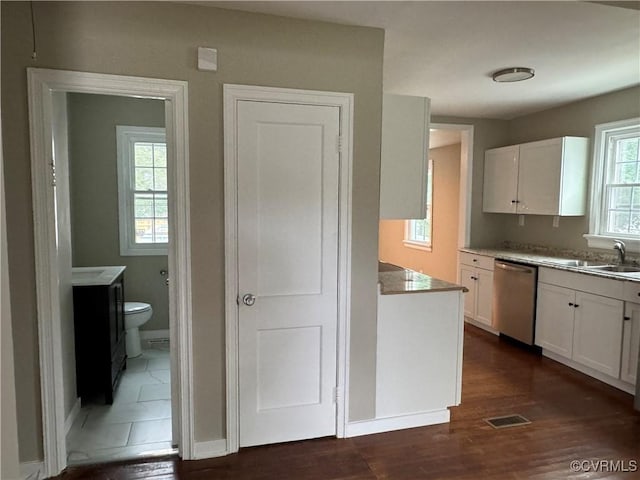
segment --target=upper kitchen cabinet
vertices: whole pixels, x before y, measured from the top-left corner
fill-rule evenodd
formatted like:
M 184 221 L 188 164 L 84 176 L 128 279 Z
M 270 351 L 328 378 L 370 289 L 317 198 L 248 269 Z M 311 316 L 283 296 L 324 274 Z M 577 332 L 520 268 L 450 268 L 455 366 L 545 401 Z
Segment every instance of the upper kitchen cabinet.
M 561 137 L 552 139 L 487 150 L 485 155 L 483 211 L 491 213 L 507 213 L 564 216 L 578 216 L 586 214 L 586 206 L 588 151 L 588 138 L 576 137 Z
M 380 210 L 380 219 L 422 219 L 426 217 L 427 164 L 429 145 L 429 112 L 430 98 L 384 94 L 383 99 L 381 153 Z
M 484 176 L 483 203 L 483 211 L 495 213 L 516 213 L 516 201 L 518 190 L 518 170 L 519 148 L 517 145 L 492 149 L 485 152 Z

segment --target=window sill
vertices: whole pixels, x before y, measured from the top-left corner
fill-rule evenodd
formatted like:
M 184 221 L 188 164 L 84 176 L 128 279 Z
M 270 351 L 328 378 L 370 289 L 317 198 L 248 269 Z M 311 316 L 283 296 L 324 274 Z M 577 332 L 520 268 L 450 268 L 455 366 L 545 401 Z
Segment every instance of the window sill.
M 621 236 L 596 235 L 594 234 L 584 234 L 583 237 L 587 240 L 588 248 L 595 248 L 599 249 L 612 250 L 615 241 L 618 240 L 624 242 L 625 246 L 627 252 L 640 253 L 640 239 Z
M 428 252 L 432 252 L 432 245 L 427 243 L 413 241 L 407 240 L 403 240 L 403 243 L 405 247 L 411 248 Z

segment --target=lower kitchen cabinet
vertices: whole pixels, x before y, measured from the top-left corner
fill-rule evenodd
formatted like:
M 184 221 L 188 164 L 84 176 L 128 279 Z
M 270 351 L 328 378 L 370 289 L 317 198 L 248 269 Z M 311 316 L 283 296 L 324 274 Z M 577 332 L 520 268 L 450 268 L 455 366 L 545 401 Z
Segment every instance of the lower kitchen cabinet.
M 595 378 L 628 392 L 632 392 L 636 376 L 640 338 L 640 303 L 634 303 L 640 293 L 640 284 L 547 268 L 539 268 L 535 344 L 543 348 L 543 354 Z
M 464 316 L 481 324 L 492 327 L 493 269 L 493 258 L 489 257 L 467 254 L 469 253 L 460 252 L 460 259 L 459 283 L 469 290 L 465 295 L 464 306 Z
M 548 284 L 538 283 L 538 290 L 536 328 L 536 345 L 610 376 L 618 377 L 620 368 L 623 308 L 623 301 Z
M 575 301 L 575 322 L 573 340 L 573 360 L 612 377 L 618 377 L 620 370 L 622 327 L 624 311 L 624 303 L 620 300 L 582 292 L 576 292 Z
M 475 296 L 475 320 L 489 326 L 493 326 L 492 317 L 493 278 L 493 273 L 494 272 L 482 269 L 477 269 L 475 276 L 476 287 Z
M 537 306 L 535 344 L 543 348 L 568 358 L 572 357 L 573 343 L 574 317 L 574 308 L 569 305 L 575 302 L 575 291 L 570 289 L 554 285 L 539 283 L 537 294 Z
M 640 304 L 634 303 L 626 302 L 623 329 L 622 355 L 621 362 L 620 379 L 625 382 L 635 385 L 638 365 L 638 359 L 640 352 Z

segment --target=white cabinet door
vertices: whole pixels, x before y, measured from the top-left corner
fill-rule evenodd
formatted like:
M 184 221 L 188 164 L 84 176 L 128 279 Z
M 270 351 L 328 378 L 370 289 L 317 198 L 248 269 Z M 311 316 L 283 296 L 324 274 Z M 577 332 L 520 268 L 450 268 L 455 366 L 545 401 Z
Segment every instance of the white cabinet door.
M 562 146 L 562 139 L 558 138 L 550 141 L 536 142 L 521 145 L 519 153 L 518 186 L 518 194 L 517 213 L 524 214 L 557 215 L 559 203 L 560 189 Z
M 464 294 L 464 316 L 489 326 L 492 326 L 493 277 L 493 271 L 463 264 L 460 265 L 460 272 L 459 283 L 467 288 L 468 292 Z
M 475 319 L 476 288 L 475 273 L 476 268 L 463 265 L 460 266 L 460 284 L 467 288 L 468 292 L 464 293 L 464 316 Z
M 516 208 L 518 196 L 518 189 L 517 185 L 518 177 L 518 156 L 519 148 L 518 145 L 487 150 L 485 154 L 483 198 L 483 211 L 493 213 L 516 213 Z
M 493 287 L 493 273 L 494 272 L 482 269 L 477 269 L 475 277 L 476 287 L 476 320 L 489 326 L 493 326 L 492 315 Z
M 587 168 L 588 160 L 588 139 L 579 137 L 561 137 L 552 139 L 521 144 L 519 148 L 518 208 L 516 213 L 527 214 L 573 216 L 586 214 L 586 189 L 588 172 Z
M 620 379 L 631 384 L 635 384 L 637 375 L 638 359 L 640 352 L 640 304 L 626 302 L 625 305 L 625 315 L 623 327 L 623 336 L 621 366 Z
M 537 304 L 535 344 L 543 348 L 568 358 L 572 358 L 573 339 L 575 294 L 573 290 L 549 284 L 538 283 Z
M 549 215 L 576 216 L 585 215 L 588 169 L 588 138 L 576 137 L 561 137 L 552 139 L 486 150 L 485 155 L 483 205 L 483 212 Z
M 380 217 L 384 219 L 424 219 L 426 215 L 427 161 L 429 146 L 429 98 L 420 97 L 384 94 L 383 99 L 381 153 L 380 208 Z
M 615 377 L 619 377 L 620 369 L 622 328 L 624 310 L 623 301 L 582 292 L 575 292 L 575 320 L 573 344 L 573 360 L 606 374 Z

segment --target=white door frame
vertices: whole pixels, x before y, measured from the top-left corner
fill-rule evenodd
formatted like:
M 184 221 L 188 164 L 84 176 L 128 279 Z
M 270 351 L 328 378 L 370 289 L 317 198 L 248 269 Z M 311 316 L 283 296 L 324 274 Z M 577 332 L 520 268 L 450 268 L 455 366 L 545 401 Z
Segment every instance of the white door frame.
M 59 302 L 54 189 L 52 185 L 52 92 L 67 92 L 140 97 L 164 100 L 168 153 L 174 160 L 174 168 L 169 170 L 170 218 L 172 222 L 168 259 L 172 282 L 169 287 L 170 307 L 170 330 L 172 379 L 177 384 L 171 389 L 178 393 L 172 414 L 177 416 L 179 428 L 178 442 L 180 455 L 185 459 L 193 458 L 194 436 L 192 364 L 190 242 L 188 143 L 188 97 L 187 82 L 181 81 L 57 70 L 28 68 L 28 85 L 32 186 L 34 218 L 35 256 L 42 414 L 43 418 L 44 478 L 57 475 L 67 466 L 62 371 L 61 324 Z
M 227 453 L 237 452 L 239 448 L 239 390 L 238 360 L 239 350 L 238 329 L 239 307 L 237 303 L 238 292 L 237 211 L 237 102 L 244 101 L 273 102 L 312 105 L 335 106 L 340 107 L 340 150 L 339 195 L 338 290 L 337 381 L 337 437 L 344 437 L 347 419 L 348 391 L 349 378 L 348 373 L 350 305 L 351 253 L 352 146 L 354 94 L 226 84 L 224 88 L 224 161 L 225 183 L 225 295 L 226 363 Z
M 456 130 L 461 132 L 461 148 L 460 171 L 459 198 L 458 229 L 458 248 L 464 248 L 469 246 L 470 240 L 472 188 L 473 160 L 474 126 L 469 124 L 432 123 L 429 127 L 433 129 Z

